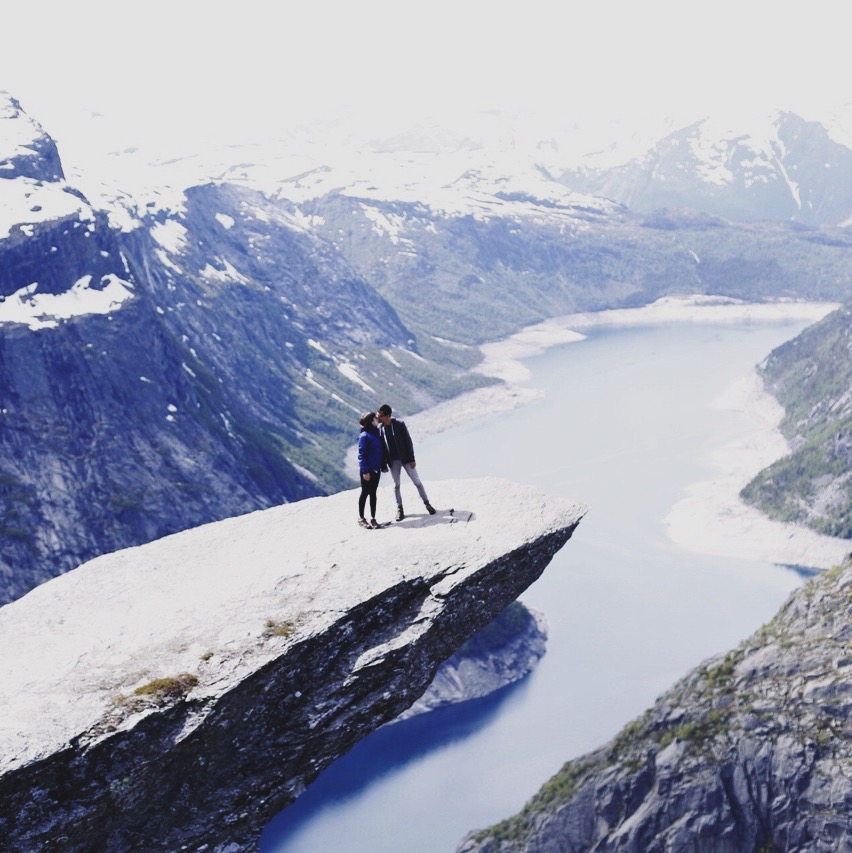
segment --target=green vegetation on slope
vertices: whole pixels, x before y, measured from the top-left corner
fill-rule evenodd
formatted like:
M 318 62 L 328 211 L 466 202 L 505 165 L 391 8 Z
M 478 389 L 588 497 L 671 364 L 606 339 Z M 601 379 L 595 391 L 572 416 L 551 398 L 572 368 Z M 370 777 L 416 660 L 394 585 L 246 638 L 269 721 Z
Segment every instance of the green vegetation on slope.
M 699 836 L 721 838 L 723 828 L 734 840 L 747 822 L 757 843 L 768 843 L 765 835 L 770 805 L 747 794 L 754 790 L 822 791 L 843 804 L 845 793 L 835 780 L 837 767 L 847 766 L 850 746 L 848 674 L 850 643 L 849 610 L 852 585 L 852 559 L 820 575 L 795 592 L 770 621 L 731 651 L 696 667 L 602 748 L 566 763 L 529 801 L 517 815 L 470 835 L 463 850 L 490 853 L 528 850 L 559 849 L 646 849 L 651 838 L 655 849 L 704 849 L 692 842 Z M 789 827 L 817 826 L 824 817 L 824 801 L 804 795 L 771 805 L 776 845 Z M 727 783 L 738 774 L 741 789 Z
M 758 474 L 742 491 L 742 498 L 780 521 L 802 523 L 821 533 L 844 538 L 852 538 L 852 310 L 846 305 L 774 351 L 761 368 L 767 386 L 784 407 L 786 415 L 780 427 L 793 448 L 793 452 Z

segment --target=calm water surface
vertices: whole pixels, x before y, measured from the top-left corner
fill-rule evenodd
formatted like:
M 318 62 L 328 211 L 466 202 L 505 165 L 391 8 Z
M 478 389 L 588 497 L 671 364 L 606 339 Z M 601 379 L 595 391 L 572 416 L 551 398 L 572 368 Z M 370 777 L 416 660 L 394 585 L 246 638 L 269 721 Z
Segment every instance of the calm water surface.
M 713 399 L 784 341 L 799 333 L 805 322 L 771 324 L 665 326 L 593 331 L 587 340 L 555 349 L 526 362 L 533 374 L 527 385 L 545 390 L 545 398 L 516 411 L 487 417 L 418 444 L 418 468 L 427 486 L 438 479 L 495 475 L 536 485 L 548 493 L 577 499 L 591 508 L 575 535 L 521 600 L 544 613 L 549 625 L 548 653 L 532 676 L 492 697 L 434 713 L 375 733 L 328 769 L 296 803 L 273 820 L 261 840 L 262 853 L 431 853 L 454 850 L 465 833 L 514 814 L 563 763 L 606 742 L 683 674 L 710 655 L 729 649 L 771 617 L 801 578 L 788 569 L 764 563 L 707 557 L 683 550 L 667 538 L 661 521 L 691 483 L 710 477 L 709 454 L 743 434 L 747 422 L 741 413 L 711 408 Z M 391 510 L 390 486 L 380 488 L 380 509 Z M 403 480 L 409 508 L 417 512 L 416 492 Z M 432 502 L 441 507 L 440 489 L 428 489 Z

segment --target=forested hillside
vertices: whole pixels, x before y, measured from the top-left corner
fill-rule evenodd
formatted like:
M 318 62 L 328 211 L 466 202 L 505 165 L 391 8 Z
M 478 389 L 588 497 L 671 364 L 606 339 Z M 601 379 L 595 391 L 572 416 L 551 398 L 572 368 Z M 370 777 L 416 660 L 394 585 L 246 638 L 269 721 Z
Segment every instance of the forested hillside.
M 846 305 L 771 353 L 761 368 L 767 386 L 787 411 L 781 426 L 794 451 L 760 473 L 743 491 L 743 497 L 776 519 L 805 524 L 821 533 L 852 539 L 852 309 Z

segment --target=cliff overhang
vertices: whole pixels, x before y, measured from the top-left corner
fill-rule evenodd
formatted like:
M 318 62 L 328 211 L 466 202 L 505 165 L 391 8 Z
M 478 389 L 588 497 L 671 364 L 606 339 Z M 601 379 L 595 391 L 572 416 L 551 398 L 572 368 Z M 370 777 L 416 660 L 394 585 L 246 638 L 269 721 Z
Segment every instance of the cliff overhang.
M 355 525 L 355 492 L 311 499 L 215 523 L 99 558 L 45 584 L 0 611 L 0 637 L 8 650 L 3 661 L 0 775 L 0 838 L 9 849 L 251 850 L 266 820 L 297 797 L 322 769 L 374 729 L 399 715 L 426 690 L 441 662 L 535 581 L 578 524 L 586 508 L 504 480 L 490 479 L 435 482 L 429 489 L 442 509 L 372 532 Z

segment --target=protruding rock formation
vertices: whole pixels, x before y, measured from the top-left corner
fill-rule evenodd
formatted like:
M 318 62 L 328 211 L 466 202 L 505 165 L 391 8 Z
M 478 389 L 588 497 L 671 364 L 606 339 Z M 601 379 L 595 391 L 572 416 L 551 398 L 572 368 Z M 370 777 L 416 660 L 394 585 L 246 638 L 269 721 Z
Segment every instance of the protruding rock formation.
M 369 532 L 356 526 L 356 493 L 310 499 L 204 526 L 96 559 L 0 609 L 0 640 L 4 649 L 0 687 L 0 848 L 49 850 L 251 850 L 267 818 L 291 802 L 324 767 L 375 728 L 399 715 L 425 691 L 442 661 L 505 608 L 537 578 L 583 517 L 585 508 L 504 480 L 435 481 L 429 492 L 440 511 Z

